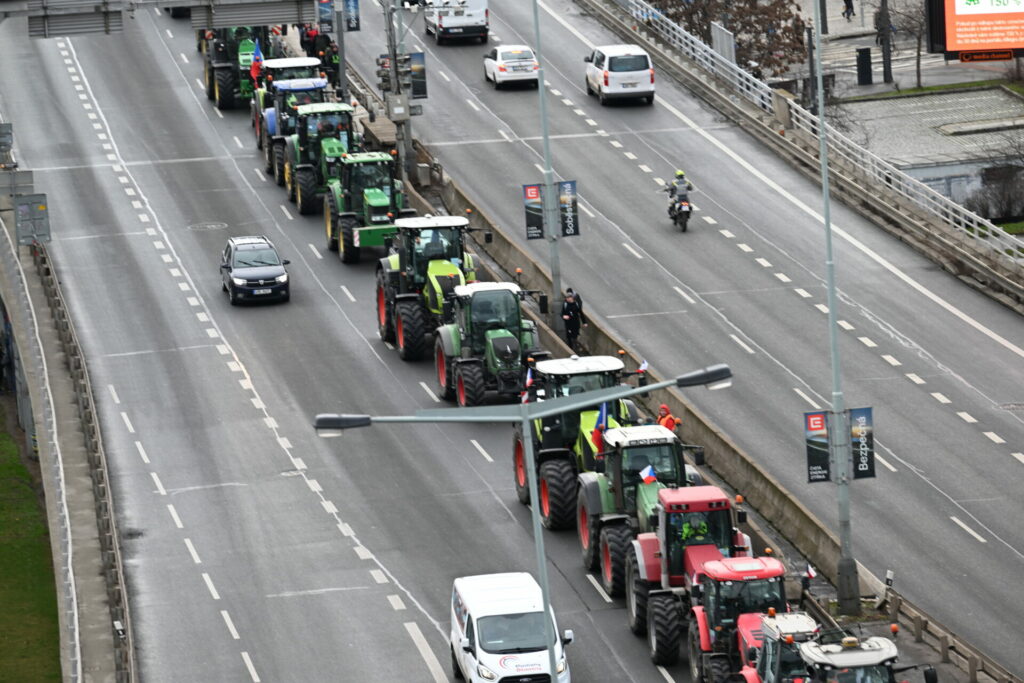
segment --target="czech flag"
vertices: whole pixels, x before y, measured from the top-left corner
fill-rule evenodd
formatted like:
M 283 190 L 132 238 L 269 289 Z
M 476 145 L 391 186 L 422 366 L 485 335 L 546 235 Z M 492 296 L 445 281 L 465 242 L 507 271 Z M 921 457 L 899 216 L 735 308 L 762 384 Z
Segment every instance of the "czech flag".
M 525 379 L 524 386 L 524 390 L 521 395 L 522 403 L 528 402 L 528 389 L 532 386 L 533 382 L 532 372 L 532 368 L 528 368 L 528 371 Z
M 255 48 L 252 59 L 250 74 L 253 80 L 256 81 L 259 77 L 262 67 L 263 57 L 258 39 L 255 42 Z
M 638 369 L 638 372 L 645 372 L 648 368 L 648 363 L 645 359 L 641 364 Z
M 601 432 L 607 428 L 608 424 L 608 407 L 607 403 L 602 403 L 600 407 L 594 430 L 591 434 L 591 438 L 595 451 L 600 452 L 603 448 L 603 437 Z
M 644 484 L 649 484 L 657 481 L 656 473 L 652 465 L 647 465 L 640 473 L 640 475 Z
M 817 573 L 813 566 L 809 564 L 807 565 L 805 576 L 809 579 L 813 579 L 817 577 Z

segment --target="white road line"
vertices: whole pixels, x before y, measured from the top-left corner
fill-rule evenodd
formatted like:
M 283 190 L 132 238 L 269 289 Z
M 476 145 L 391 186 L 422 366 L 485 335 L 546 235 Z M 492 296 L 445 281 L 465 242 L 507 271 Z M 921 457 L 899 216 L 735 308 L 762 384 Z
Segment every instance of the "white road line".
M 702 218 L 706 223 L 711 224 L 717 224 L 717 220 L 710 216 L 702 216 Z
M 384 573 L 384 572 L 379 569 L 374 569 L 370 571 L 371 576 L 377 584 L 383 584 L 388 583 L 388 579 Z
M 276 419 L 270 416 L 268 416 L 263 419 L 266 427 L 272 430 L 276 430 L 278 428 L 278 424 L 276 421 Z
M 906 373 L 906 377 L 914 383 L 919 385 L 927 383 L 920 377 L 915 373 Z
M 586 112 L 581 109 L 577 108 L 572 111 L 579 116 L 585 116 Z
M 730 230 L 726 229 L 720 229 L 719 232 L 721 235 L 729 239 L 731 239 L 735 237 L 735 236 Z
M 322 260 L 323 258 L 318 249 L 313 243 L 307 243 L 310 249 L 316 258 Z
M 964 530 L 971 535 L 977 540 L 982 543 L 987 543 L 986 539 L 985 539 L 963 522 L 955 516 L 951 516 L 950 519 Z
M 563 98 L 561 101 L 564 105 L 569 106 L 573 106 L 573 104 L 572 100 L 567 98 Z
M 695 300 L 691 297 L 683 290 L 677 286 L 673 286 L 673 289 L 689 303 L 694 305 Z
M 258 410 L 262 410 L 265 408 L 265 404 L 257 397 L 251 397 L 250 400 L 254 408 Z
M 994 432 L 983 432 L 984 435 L 992 441 L 997 444 L 1002 444 L 1006 443 L 1004 439 Z
M 561 97 L 563 93 L 559 90 L 552 88 L 551 87 L 550 92 L 551 94 L 557 97 Z
M 399 595 L 388 595 L 387 598 L 393 609 L 397 611 L 401 611 L 407 609 L 404 603 Z
M 888 363 L 892 366 L 895 367 L 901 366 L 903 364 L 893 356 L 889 354 L 883 354 L 881 357 Z
M 626 151 L 628 152 L 624 152 L 624 156 L 628 159 L 632 160 L 636 160 L 637 159 L 636 155 L 631 152 Z
M 651 168 L 646 165 L 642 164 L 638 166 L 640 170 L 646 173 L 651 173 L 653 172 Z
M 187 297 L 187 301 L 191 307 L 197 307 L 201 305 L 197 297 Z M 221 352 L 223 356 L 225 352 Z
M 415 622 L 404 622 L 405 628 L 425 663 L 435 683 L 447 683 L 448 677 L 438 661 L 419 628 Z
M 142 461 L 146 464 L 150 463 L 148 456 L 141 442 L 139 441 L 135 441 L 135 445 Z
M 221 613 L 223 619 L 233 639 L 237 640 L 241 639 L 227 610 L 222 610 Z
M 115 404 L 120 404 L 120 400 L 115 388 L 113 384 L 108 385 L 108 390 L 110 393 Z
M 129 418 L 127 413 L 122 411 L 121 416 L 124 422 L 129 433 L 135 433 L 135 430 Z
M 166 34 L 168 38 L 172 38 L 173 40 L 173 35 L 171 31 L 169 29 L 165 29 Z
M 294 468 L 299 471 L 303 471 L 307 469 L 307 467 L 302 458 L 291 457 Z M 288 448 L 291 448 L 291 445 L 289 444 Z
M 888 469 L 892 472 L 897 472 L 898 470 L 887 461 L 878 454 L 876 452 L 875 456 L 876 460 L 881 463 Z
M 265 173 L 260 169 L 255 167 L 254 171 L 263 182 L 267 182 L 267 179 Z
M 195 548 L 192 542 L 189 538 L 185 538 L 184 542 L 195 564 L 201 564 L 201 561 Z
M 754 350 L 741 340 L 738 336 L 734 334 L 730 334 L 730 337 L 739 345 L 750 354 L 754 354 Z
M 810 298 L 813 296 L 808 292 L 801 288 L 795 288 L 793 291 L 803 298 Z
M 217 350 L 220 355 L 228 355 L 230 352 L 229 348 L 225 345 L 221 344 L 216 346 Z M 191 299 L 190 302 L 191 304 Z
M 187 57 L 184 53 L 179 53 L 180 56 L 184 64 L 185 63 L 189 63 L 189 61 Z
M 656 668 L 665 680 L 668 683 L 676 683 L 675 681 L 666 669 L 662 666 L 658 665 Z
M 622 245 L 625 249 L 635 256 L 638 259 L 643 259 L 642 255 L 627 243 L 623 242 Z
M 322 501 L 321 504 L 327 513 L 332 515 L 338 512 L 337 508 L 332 501 Z
M 260 683 L 260 679 L 258 675 L 247 651 L 242 651 L 240 654 L 247 668 L 253 683 Z
M 1024 465 L 1024 453 L 1020 452 L 1014 452 L 1010 454 Z
M 465 101 L 468 103 L 471 108 L 478 112 L 480 111 L 480 109 L 471 99 L 467 98 Z
M 585 121 L 589 126 L 596 127 L 598 124 L 595 120 L 587 118 Z
M 253 389 L 251 380 L 244 378 L 239 380 L 239 384 L 242 389 L 247 391 Z
M 165 254 L 161 255 L 162 260 L 166 263 L 170 263 L 173 262 L 173 257 L 169 254 Z
M 754 260 L 763 267 L 768 268 L 772 267 L 772 264 L 763 257 L 759 257 Z
M 862 336 L 857 339 L 862 342 L 865 346 L 869 348 L 873 348 L 877 347 L 877 344 L 867 336 Z
M 176 527 L 176 528 L 181 529 L 183 528 L 183 524 L 173 504 L 168 504 L 167 507 L 169 512 Z
M 441 71 L 436 72 L 443 78 L 447 81 L 451 81 L 450 77 L 445 73 L 446 72 Z
M 161 15 L 162 13 L 159 7 L 155 7 L 154 5 L 153 9 L 156 15 Z
M 204 82 L 197 78 L 195 80 L 199 89 L 204 90 L 206 86 L 205 86 Z
M 609 141 L 611 145 L 612 146 L 616 148 L 620 148 L 623 146 L 622 145 L 619 141 L 615 140 L 611 140 Z
M 180 269 L 176 268 L 171 268 L 170 267 L 169 272 L 171 276 L 177 278 L 182 277 L 182 273 Z M 205 315 L 205 312 L 204 314 L 201 315 Z
M 828 314 L 829 310 L 828 306 L 824 304 L 818 303 L 819 304 L 815 304 L 815 308 L 824 314 Z
M 224 117 L 223 113 L 218 109 L 214 108 L 213 110 L 216 115 L 220 118 L 223 119 Z
M 226 364 L 231 372 L 242 372 L 243 368 L 241 364 L 233 360 L 229 360 Z
M 855 329 L 853 325 L 844 320 L 837 320 L 837 325 L 847 331 L 851 331 Z
M 474 438 L 469 441 L 488 462 L 494 462 L 493 459 L 479 443 Z
M 968 413 L 963 411 L 960 411 L 956 414 L 967 423 L 975 423 L 978 421 Z
M 657 184 L 662 187 L 666 185 L 666 181 L 663 179 L 659 177 L 653 177 L 652 180 Z
M 511 136 L 503 129 L 499 129 L 498 131 L 499 133 L 506 141 L 511 142 L 512 140 Z
M 236 144 L 240 149 L 243 148 L 243 144 L 239 138 L 237 137 L 239 136 L 233 136 L 233 139 Z
M 542 173 L 546 172 L 545 171 L 545 169 L 538 163 L 534 163 L 535 167 Z
M 280 207 L 282 211 L 288 220 L 293 220 L 293 217 L 286 206 L 282 204 Z
M 791 282 L 791 280 L 785 273 L 778 272 L 773 275 L 782 282 L 787 283 Z
M 813 399 L 803 391 L 799 388 L 793 388 L 794 392 L 798 394 L 802 398 L 813 408 L 816 410 L 820 410 L 821 406 Z
M 351 302 L 356 302 L 356 299 L 345 285 L 341 285 L 341 289 L 343 292 Z
M 209 574 L 203 571 L 202 575 L 203 579 L 206 584 L 211 595 L 214 600 L 220 600 L 220 596 L 215 587 Z
M 307 485 L 313 493 L 317 493 L 321 492 L 322 488 L 318 481 L 314 479 L 307 479 Z
M 212 328 L 206 328 L 206 332 L 209 338 L 217 338 L 219 337 L 219 333 L 217 329 L 210 327 Z
M 611 604 L 612 600 L 603 589 L 591 573 L 587 573 L 586 577 L 591 584 L 602 598 L 606 602 Z
M 579 208 L 583 210 L 589 217 L 594 218 L 595 214 L 591 210 L 587 208 L 585 204 L 579 201 L 578 203 Z
M 440 402 L 440 399 L 436 395 L 425 382 L 421 381 L 420 380 L 419 384 L 428 395 L 435 402 Z
M 354 532 L 349 525 L 343 522 L 339 522 L 338 527 L 339 531 L 345 536 L 350 537 L 354 536 Z
M 948 404 L 952 401 L 940 392 L 932 392 L 931 395 L 934 398 L 939 402 L 943 404 Z
M 156 472 L 151 472 L 151 477 L 153 481 L 157 488 L 158 493 L 163 496 L 166 496 L 166 491 L 163 486 Z
M 737 243 L 736 246 L 742 251 L 746 253 L 749 253 L 753 251 L 753 248 L 748 245 L 744 243 Z
M 364 546 L 360 545 L 354 547 L 354 550 L 361 561 L 373 558 L 372 552 Z

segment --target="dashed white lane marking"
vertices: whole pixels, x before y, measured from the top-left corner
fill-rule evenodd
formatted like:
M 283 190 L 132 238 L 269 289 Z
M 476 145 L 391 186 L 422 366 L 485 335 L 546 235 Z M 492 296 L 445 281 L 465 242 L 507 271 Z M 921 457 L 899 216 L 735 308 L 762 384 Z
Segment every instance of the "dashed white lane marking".
M 200 304 L 198 298 L 194 297 L 187 297 L 187 301 L 191 307 L 198 307 Z
M 196 313 L 197 320 L 201 322 L 210 322 L 210 319 L 207 313 L 201 311 Z
M 544 168 L 538 163 L 534 163 L 535 167 L 542 173 L 544 173 Z
M 590 126 L 596 127 L 599 124 L 594 120 L 589 118 L 585 120 L 585 124 L 586 123 Z
M 115 388 L 112 384 L 107 386 L 110 393 L 115 404 L 120 404 L 120 400 Z
M 173 35 L 171 31 L 169 29 L 165 29 L 165 32 L 168 38 L 172 38 L 173 40 Z
M 214 600 L 220 600 L 220 596 L 215 587 L 209 574 L 203 571 L 202 576 L 204 581 L 207 586 L 209 591 L 211 595 Z
M 169 254 L 164 254 L 160 256 L 164 263 L 169 263 L 173 262 L 173 257 Z
M 430 388 L 425 382 L 421 381 L 420 380 L 419 384 L 428 395 L 434 402 L 440 402 L 440 400 L 434 392 Z
M 219 338 L 219 333 L 216 328 L 206 328 L 206 332 L 209 338 Z
M 350 526 L 343 522 L 339 522 L 338 527 L 339 531 L 346 537 L 353 537 L 354 533 Z
M 754 249 L 745 243 L 737 243 L 736 246 L 742 251 L 749 254 Z
M 897 469 L 893 466 L 886 460 L 876 453 L 876 460 L 892 472 L 897 472 Z
M 233 639 L 237 640 L 241 639 L 227 610 L 222 610 L 221 614 L 227 628 Z
M 572 111 L 579 116 L 585 116 L 586 112 L 581 109 L 577 108 Z M 633 158 L 635 159 L 635 155 Z
M 354 551 L 355 551 L 359 559 L 364 560 L 371 559 L 373 556 L 372 552 L 364 546 L 359 545 L 354 547 Z
M 763 267 L 768 268 L 772 267 L 772 264 L 763 257 L 759 257 L 754 260 Z
M 1024 453 L 1019 452 L 1015 452 L 1011 454 L 1011 455 L 1024 465 Z
M 428 668 L 435 683 L 446 683 L 448 678 L 419 628 L 415 622 L 406 622 L 404 625 L 409 635 Z
M 730 230 L 726 229 L 720 229 L 719 232 L 721 235 L 728 239 L 731 239 L 735 237 L 735 236 Z
M 627 243 L 622 243 L 623 247 L 632 254 L 638 259 L 643 259 L 642 255 Z
M 677 286 L 673 286 L 673 289 L 690 304 L 694 304 L 695 300 L 691 297 L 683 290 Z
M 266 182 L 267 182 L 267 179 L 265 173 L 260 169 L 255 167 L 254 172 L 257 174 L 261 181 Z
M 599 595 L 603 598 L 605 602 L 610 603 L 612 602 L 612 600 L 603 589 L 591 573 L 587 573 L 586 577 L 591 584 L 595 589 Z
M 754 350 L 744 342 L 735 334 L 730 334 L 730 337 L 749 354 L 754 354 Z
M 129 433 L 135 433 L 135 430 L 129 418 L 127 413 L 122 411 L 120 414 L 124 422 Z
M 815 304 L 815 308 L 824 314 L 828 314 L 829 310 L 828 306 L 824 304 L 818 303 L 819 304 Z
M 135 445 L 142 461 L 146 464 L 150 463 L 148 456 L 141 442 L 139 441 L 135 441 Z
M 117 180 L 122 184 L 126 185 L 130 182 L 128 177 L 126 176 L 118 176 Z
M 131 196 L 137 196 L 136 192 L 133 188 L 129 187 L 124 188 L 126 195 Z
M 445 72 L 441 71 L 436 72 L 443 78 L 447 81 L 450 82 L 451 80 L 449 76 L 445 73 Z
M 310 249 L 316 258 L 322 260 L 323 258 L 318 249 L 313 243 L 307 243 Z
M 717 220 L 710 216 L 704 216 L 702 217 L 705 222 L 709 224 L 717 224 Z
M 869 348 L 873 348 L 878 347 L 876 343 L 868 337 L 864 336 L 860 336 L 862 337 L 858 337 L 858 340 L 862 342 L 865 346 Z
M 203 81 L 196 77 L 195 81 L 197 85 L 198 89 L 205 90 L 205 85 Z
M 407 609 L 404 603 L 399 595 L 388 595 L 387 598 L 393 609 L 397 611 L 401 611 Z
M 263 410 L 265 407 L 264 403 L 257 397 L 250 398 L 251 403 L 255 409 L 259 410 Z
M 282 204 L 280 207 L 282 211 L 288 220 L 293 220 L 293 217 L 286 206 Z
M 352 302 L 356 302 L 356 299 L 345 285 L 341 285 L 341 289 L 348 299 Z
M 915 373 L 906 373 L 906 377 L 914 383 L 919 385 L 927 383 L 920 377 Z
M 493 459 L 481 445 L 474 438 L 469 441 L 488 462 L 494 462 Z
M 332 501 L 322 501 L 321 504 L 327 513 L 332 515 L 338 512 L 337 508 Z
M 787 275 L 783 273 L 778 272 L 774 274 L 777 279 L 784 283 L 788 283 L 792 281 Z
M 275 418 L 268 416 L 263 419 L 264 423 L 266 427 L 272 430 L 276 430 L 278 428 L 278 424 Z
M 498 131 L 499 133 L 506 141 L 511 142 L 512 140 L 511 136 L 503 129 L 499 129 Z
M 562 92 L 558 89 L 550 88 L 550 93 L 555 96 L 557 97 L 561 97 L 562 96 Z
M 145 232 L 147 236 L 156 236 L 157 232 L 155 228 L 147 228 L 146 227 Z
M 1004 444 L 1005 440 L 994 432 L 983 432 L 984 435 L 992 441 L 997 444 Z
M 478 112 L 480 111 L 480 109 L 472 100 L 467 98 L 465 101 L 467 102 L 472 109 Z
M 176 527 L 176 528 L 181 529 L 183 528 L 183 524 L 173 504 L 168 504 L 167 507 L 169 512 Z
M 252 390 L 252 385 L 251 380 L 247 379 L 248 378 L 244 378 L 239 380 L 240 387 L 244 390 Z
M 821 406 L 812 398 L 799 388 L 793 388 L 794 392 L 798 394 L 802 398 L 813 408 L 816 410 L 820 410 Z
M 290 441 L 287 437 L 279 436 L 277 440 L 280 447 L 285 450 L 289 450 L 293 447 Z
M 666 181 L 663 179 L 659 177 L 655 177 L 651 179 L 657 184 L 662 187 L 666 185 Z
M 624 152 L 624 156 L 628 159 L 632 160 L 636 160 L 637 156 L 636 155 L 632 153 L 627 151 L 628 152 Z
M 260 679 L 258 675 L 247 651 L 242 651 L 240 654 L 247 668 L 253 683 L 260 683 Z
M 808 292 L 801 288 L 795 288 L 794 291 L 796 293 L 802 298 L 810 298 L 813 296 Z
M 133 209 L 138 210 L 143 210 L 144 206 L 142 202 L 138 200 L 132 200 L 131 204 L 132 204 Z
M 182 277 L 182 273 L 180 269 L 178 268 L 170 268 L 169 271 L 170 275 L 175 278 Z
M 224 117 L 223 113 L 218 109 L 214 108 L 213 110 L 216 115 L 220 118 L 223 119 Z
M 158 493 L 163 496 L 166 496 L 166 491 L 161 482 L 156 472 L 151 472 L 151 477 L 153 481 L 157 488 Z
M 233 139 L 236 144 L 239 148 L 243 148 L 243 144 L 239 138 L 237 137 L 239 136 L 233 136 Z
M 932 392 L 931 395 L 934 398 L 939 402 L 943 404 L 948 404 L 952 401 L 943 394 L 939 392 Z
M 183 63 L 189 63 L 189 61 L 187 57 L 184 53 L 179 53 Z
M 963 522 L 955 516 L 951 516 L 950 519 L 968 533 L 972 536 L 978 541 L 982 543 L 987 543 L 986 539 L 985 539 Z
M 307 469 L 306 465 L 303 460 L 304 459 L 292 457 L 291 459 L 295 469 L 299 471 L 303 471 Z M 290 449 L 290 443 L 288 447 Z
M 314 479 L 308 479 L 307 484 L 311 491 L 315 493 L 322 492 L 322 488 L 318 481 Z
M 194 564 L 201 564 L 201 561 L 195 548 L 192 542 L 189 538 L 185 538 L 184 542 L 193 560 Z
M 675 681 L 666 669 L 663 666 L 659 665 L 656 668 L 665 680 L 668 683 L 676 683 Z
M 968 413 L 963 411 L 960 411 L 956 414 L 967 423 L 975 423 L 978 421 Z
M 385 341 L 384 343 L 385 347 L 389 349 L 390 350 L 394 350 L 394 345 L 393 345 L 390 343 Z
M 371 576 L 377 584 L 384 584 L 390 582 L 384 572 L 379 569 L 374 569 L 370 571 Z
M 610 144 L 614 147 L 617 148 L 621 148 L 623 144 L 616 140 L 610 140 Z
M 581 203 L 578 203 L 579 208 L 583 210 L 589 217 L 593 218 L 596 216 L 595 215 L 591 210 L 586 207 L 586 205 L 580 202 Z
M 837 325 L 847 331 L 851 331 L 855 328 L 853 325 L 844 320 L 837 320 Z
M 640 170 L 646 173 L 652 173 L 652 169 L 646 165 L 642 164 L 638 166 Z
M 569 106 L 573 106 L 573 104 L 572 100 L 567 98 L 563 98 L 561 101 L 564 105 Z

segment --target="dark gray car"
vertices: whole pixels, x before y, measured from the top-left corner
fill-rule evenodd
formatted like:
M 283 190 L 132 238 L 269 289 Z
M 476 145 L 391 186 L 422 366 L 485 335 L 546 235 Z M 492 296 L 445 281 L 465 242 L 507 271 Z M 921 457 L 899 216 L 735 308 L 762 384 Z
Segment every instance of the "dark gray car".
M 290 298 L 290 287 L 289 276 L 285 267 L 290 262 L 286 259 L 281 259 L 272 242 L 265 236 L 230 237 L 222 255 L 221 261 L 222 289 L 227 293 L 231 304 L 235 305 L 241 302 L 272 300 L 287 302 Z

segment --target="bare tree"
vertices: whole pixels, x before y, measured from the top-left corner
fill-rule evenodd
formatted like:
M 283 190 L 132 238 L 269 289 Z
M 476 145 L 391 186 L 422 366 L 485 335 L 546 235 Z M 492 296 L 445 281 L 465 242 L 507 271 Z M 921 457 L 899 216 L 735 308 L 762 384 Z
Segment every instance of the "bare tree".
M 888 9 L 892 28 L 897 32 L 902 32 L 912 37 L 915 41 L 916 87 L 922 88 L 922 59 L 928 34 L 928 21 L 925 0 L 902 0 L 896 7 L 896 3 L 890 3 Z

